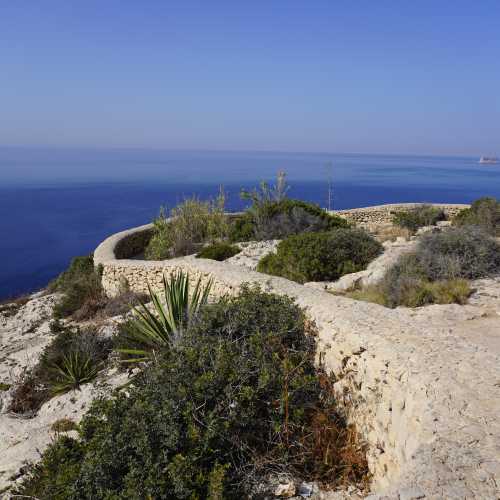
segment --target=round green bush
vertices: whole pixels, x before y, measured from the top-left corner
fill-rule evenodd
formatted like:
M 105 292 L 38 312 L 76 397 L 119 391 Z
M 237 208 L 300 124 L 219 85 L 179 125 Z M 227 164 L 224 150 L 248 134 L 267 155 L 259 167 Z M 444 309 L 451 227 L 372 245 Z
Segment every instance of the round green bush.
M 346 274 L 363 270 L 367 264 L 382 252 L 382 245 L 366 232 L 360 229 L 348 228 L 339 228 L 333 231 L 316 233 L 305 233 L 288 237 L 278 245 L 276 254 L 270 254 L 260 260 L 257 270 L 265 273 L 284 277 L 300 283 L 311 281 L 333 281 Z
M 223 261 L 239 253 L 242 250 L 238 247 L 224 242 L 218 242 L 211 244 L 204 247 L 202 249 L 197 255 L 196 253 L 196 258 L 212 259 L 218 261 Z
M 454 227 L 442 232 L 428 234 L 422 237 L 416 251 L 418 262 L 427 278 L 432 281 L 438 280 L 459 278 L 474 279 L 485 277 L 500 272 L 500 245 L 489 235 L 477 226 Z
M 500 204 L 495 198 L 489 197 L 483 197 L 473 202 L 471 207 L 460 211 L 453 220 L 453 224 L 457 226 L 474 225 L 481 227 L 487 233 L 495 236 L 500 234 Z
M 342 227 L 349 227 L 348 221 L 338 216 L 330 214 L 317 205 L 299 200 L 289 199 L 284 199 L 280 201 L 266 202 L 252 208 L 233 222 L 231 233 L 231 241 L 263 240 L 282 239 L 288 236 L 305 232 L 320 232 Z

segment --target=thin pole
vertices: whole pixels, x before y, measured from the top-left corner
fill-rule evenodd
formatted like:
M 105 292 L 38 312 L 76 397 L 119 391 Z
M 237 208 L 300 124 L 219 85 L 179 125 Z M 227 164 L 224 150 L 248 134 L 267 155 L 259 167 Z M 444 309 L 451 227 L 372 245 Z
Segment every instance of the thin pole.
M 326 164 L 327 173 L 328 185 L 328 211 L 332 211 L 333 209 L 333 185 L 332 174 L 333 168 L 333 164 L 331 161 Z

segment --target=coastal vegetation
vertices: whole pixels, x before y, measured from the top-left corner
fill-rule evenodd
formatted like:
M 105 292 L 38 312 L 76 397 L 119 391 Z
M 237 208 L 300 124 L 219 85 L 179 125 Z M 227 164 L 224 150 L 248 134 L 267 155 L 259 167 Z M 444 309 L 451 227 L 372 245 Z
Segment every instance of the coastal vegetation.
M 404 255 L 387 272 L 382 281 L 378 285 L 351 292 L 350 297 L 364 299 L 390 307 L 404 306 L 417 307 L 433 303 L 465 303 L 472 290 L 468 280 L 482 278 L 500 273 L 500 244 L 478 226 L 452 227 L 441 232 L 422 235 L 414 252 Z
M 480 227 L 486 232 L 494 236 L 500 236 L 500 203 L 495 198 L 489 197 L 483 197 L 473 202 L 469 208 L 464 209 L 457 214 L 452 223 L 457 226 L 468 226 L 472 225 Z
M 161 260 L 198 253 L 211 252 L 218 257 L 214 260 L 223 260 L 223 256 L 228 254 L 230 243 L 249 241 L 261 241 L 286 238 L 287 236 L 310 232 L 321 232 L 349 226 L 346 220 L 328 213 L 315 204 L 287 198 L 288 187 L 285 172 L 279 172 L 275 186 L 262 181 L 256 189 L 241 192 L 241 197 L 251 202 L 250 206 L 241 214 L 230 216 L 225 213 L 225 196 L 222 189 L 216 199 L 206 202 L 193 198 L 186 199 L 171 211 L 168 219 L 164 209 L 160 209 L 160 214 L 153 222 L 153 233 L 145 250 L 145 258 L 151 260 Z
M 367 477 L 367 464 L 363 447 L 357 438 L 355 428 L 348 424 L 333 394 L 334 378 L 315 365 L 315 331 L 302 310 L 289 298 L 263 292 L 254 287 L 244 287 L 236 297 L 222 299 L 214 303 L 201 302 L 196 310 L 192 310 L 175 342 L 166 342 L 127 385 L 110 397 L 96 399 L 78 427 L 78 439 L 60 435 L 48 448 L 17 489 L 16 494 L 39 498 L 208 498 L 212 499 L 250 497 L 269 493 L 269 476 L 285 473 L 299 479 L 317 480 L 325 486 L 365 485 Z M 185 276 L 170 285 L 178 291 L 186 283 Z M 130 326 L 144 332 L 144 326 L 136 316 Z
M 196 255 L 197 258 L 201 258 L 210 259 L 218 261 L 223 261 L 241 252 L 240 248 L 227 242 L 216 242 L 203 247 Z
M 436 225 L 437 222 L 446 220 L 446 214 L 442 209 L 425 204 L 413 208 L 409 210 L 400 211 L 395 214 L 393 218 L 393 224 L 408 230 L 413 234 L 416 233 L 419 228 L 426 226 L 431 226 Z
M 9 409 L 16 414 L 33 415 L 43 403 L 55 395 L 69 391 L 93 380 L 104 366 L 104 364 L 112 350 L 112 341 L 100 334 L 96 328 L 91 326 L 83 328 L 64 326 L 57 322 L 53 325 L 54 338 L 43 351 L 37 363 L 32 368 L 25 371 L 14 390 Z
M 195 197 L 186 199 L 172 210 L 168 219 L 164 208 L 160 209 L 160 215 L 153 221 L 154 227 L 153 234 L 145 250 L 145 258 L 151 260 L 161 260 L 193 254 L 200 249 L 204 243 L 211 243 L 226 239 L 229 231 L 229 220 L 225 210 L 225 196 L 222 188 L 215 200 L 202 201 Z
M 102 267 L 94 267 L 93 256 L 81 256 L 73 258 L 68 268 L 49 284 L 48 291 L 57 293 L 61 296 L 54 308 L 54 317 L 58 319 L 69 318 L 76 321 L 83 321 L 92 319 L 99 315 L 106 317 L 121 315 L 140 303 L 144 296 L 130 291 L 126 283 L 122 284 L 118 295 L 112 298 L 106 296 L 101 283 L 102 273 Z
M 338 228 L 328 232 L 310 232 L 290 236 L 280 242 L 277 248 L 277 253 L 271 253 L 260 260 L 257 270 L 269 274 L 284 277 L 300 283 L 311 281 L 333 281 L 346 274 L 363 270 L 367 264 L 382 252 L 382 245 L 362 229 L 348 228 Z

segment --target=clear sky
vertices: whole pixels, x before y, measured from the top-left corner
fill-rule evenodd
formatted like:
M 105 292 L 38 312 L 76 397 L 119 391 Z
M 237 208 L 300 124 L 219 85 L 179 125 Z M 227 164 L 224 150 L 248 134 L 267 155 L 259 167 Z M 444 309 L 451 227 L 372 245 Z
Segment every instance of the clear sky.
M 441 154 L 465 155 L 500 154 L 500 0 L 328 0 L 277 1 L 103 0 L 4 0 L 0 2 L 0 145 L 21 145 L 350 152 Z

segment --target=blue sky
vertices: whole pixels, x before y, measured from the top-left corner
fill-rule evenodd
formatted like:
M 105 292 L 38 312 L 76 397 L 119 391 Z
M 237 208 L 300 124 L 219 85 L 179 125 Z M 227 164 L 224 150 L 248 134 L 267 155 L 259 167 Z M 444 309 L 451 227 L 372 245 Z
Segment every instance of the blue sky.
M 264 150 L 467 155 L 500 154 L 500 0 L 376 1 L 227 1 L 48 0 L 41 2 L 19 0 L 0 2 L 0 145 L 127 147 L 181 149 Z

